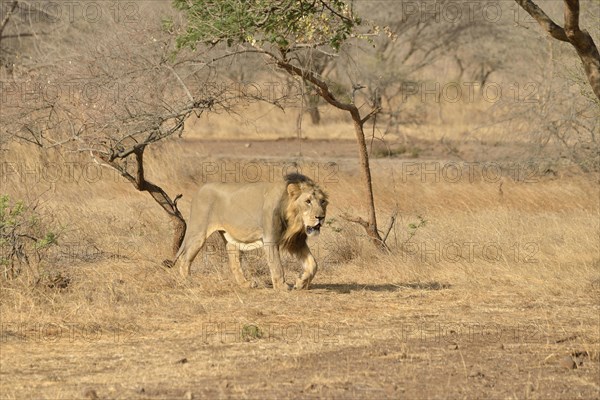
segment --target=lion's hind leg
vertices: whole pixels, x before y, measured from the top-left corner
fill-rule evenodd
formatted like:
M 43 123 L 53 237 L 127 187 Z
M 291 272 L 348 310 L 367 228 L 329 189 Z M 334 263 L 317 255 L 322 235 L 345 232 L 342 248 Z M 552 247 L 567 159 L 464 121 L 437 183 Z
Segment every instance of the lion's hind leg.
M 179 269 L 180 273 L 184 278 L 190 275 L 191 264 L 204 245 L 207 236 L 206 233 L 201 233 L 193 236 L 186 236 L 179 250 L 176 262 L 175 267 Z

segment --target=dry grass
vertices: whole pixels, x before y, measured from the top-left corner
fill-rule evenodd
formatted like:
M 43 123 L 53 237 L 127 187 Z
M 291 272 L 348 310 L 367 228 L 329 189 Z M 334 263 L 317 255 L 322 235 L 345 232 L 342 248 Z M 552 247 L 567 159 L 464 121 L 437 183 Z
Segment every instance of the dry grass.
M 30 284 L 25 273 L 19 280 L 1 282 L 1 398 L 93 398 L 92 389 L 102 398 L 183 398 L 187 396 L 242 398 L 380 398 L 385 397 L 478 398 L 598 398 L 600 340 L 598 315 L 600 290 L 599 203 L 598 177 L 589 175 L 547 176 L 540 171 L 535 182 L 524 182 L 505 176 L 492 182 L 482 179 L 437 182 L 402 173 L 410 159 L 384 159 L 374 161 L 375 190 L 382 226 L 396 206 L 401 215 L 390 236 L 391 254 L 380 254 L 367 243 L 361 230 L 338 217 L 348 209 L 364 213 L 355 163 L 342 158 L 334 181 L 324 185 L 330 194 L 329 227 L 311 244 L 321 266 L 312 291 L 279 294 L 268 288 L 269 278 L 264 260 L 250 254 L 244 269 L 258 281 L 259 289 L 240 289 L 233 283 L 217 242 L 211 243 L 209 254 L 198 257 L 188 282 L 160 265 L 169 252 L 170 227 L 164 215 L 145 193 L 137 193 L 110 172 L 97 181 L 68 179 L 64 175 L 58 182 L 34 181 L 35 174 L 3 176 L 3 191 L 16 198 L 43 198 L 43 211 L 65 226 L 60 245 L 40 267 L 43 274 L 60 273 L 71 278 L 66 290 Z M 149 179 L 163 184 L 169 193 L 184 193 L 181 207 L 187 215 L 190 196 L 202 180 L 200 166 L 183 167 L 182 160 L 207 160 L 200 142 L 167 143 L 150 154 Z M 35 165 L 76 161 L 70 155 L 53 154 L 37 157 L 30 148 L 12 147 L 7 162 Z M 583 363 L 575 370 L 560 365 L 565 355 Z M 288 278 L 299 269 L 293 260 L 286 259 Z M 428 222 L 415 230 L 408 227 L 419 222 L 418 215 Z M 76 158 L 78 168 L 85 168 L 87 160 Z M 269 161 L 256 156 L 257 163 Z
M 308 114 L 304 111 L 301 121 L 298 117 L 302 111 L 302 103 L 298 100 L 291 101 L 285 111 L 275 106 L 259 102 L 246 104 L 239 114 L 221 114 L 203 115 L 199 120 L 193 120 L 188 123 L 188 135 L 204 139 L 237 139 L 253 141 L 300 137 L 311 139 L 354 139 L 354 132 L 347 112 L 324 106 L 320 106 L 321 124 L 313 125 Z M 498 142 L 524 140 L 520 131 L 507 131 L 506 126 L 480 123 L 483 119 L 487 121 L 494 110 L 490 105 L 484 102 L 473 103 L 443 103 L 441 106 L 437 104 L 421 115 L 429 121 L 425 127 L 422 123 L 402 125 L 397 128 L 387 126 L 380 116 L 375 132 L 376 138 L 383 138 L 387 141 L 404 140 L 410 135 L 432 141 L 443 139 L 487 141 Z M 420 100 L 416 98 L 401 106 L 403 107 L 420 106 Z M 368 135 L 372 135 L 372 125 L 368 122 L 365 127 Z M 369 109 L 366 102 L 363 109 Z

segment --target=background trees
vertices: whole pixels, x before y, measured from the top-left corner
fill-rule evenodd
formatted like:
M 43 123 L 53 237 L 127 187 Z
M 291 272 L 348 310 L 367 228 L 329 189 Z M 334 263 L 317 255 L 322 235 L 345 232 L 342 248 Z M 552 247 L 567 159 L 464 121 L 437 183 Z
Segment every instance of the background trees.
M 364 199 L 369 211 L 368 220 L 347 215 L 347 218 L 362 225 L 375 245 L 386 247 L 378 228 L 370 166 L 364 130 L 365 123 L 380 111 L 381 105 L 377 99 L 356 103 L 356 93 L 365 87 L 355 80 L 341 93 L 336 93 L 331 82 L 322 75 L 326 63 L 324 58 L 337 56 L 342 46 L 349 44 L 352 39 L 374 35 L 374 27 L 368 26 L 361 30 L 362 19 L 355 13 L 352 4 L 337 0 L 325 1 L 240 2 L 235 0 L 216 2 L 175 0 L 174 5 L 185 13 L 188 20 L 184 32 L 179 35 L 177 42 L 179 49 L 188 46 L 194 48 L 200 43 L 206 46 L 225 44 L 234 53 L 255 53 L 263 57 L 266 63 L 304 81 L 327 103 L 348 113 L 352 121 L 357 142 L 365 195 Z
M 558 25 L 541 9 L 532 1 L 528 0 L 515 0 L 527 13 L 533 17 L 548 34 L 557 40 L 569 43 L 573 46 L 581 60 L 586 74 L 593 91 L 597 98 L 600 99 L 600 55 L 597 47 L 588 31 L 584 29 L 582 30 L 579 25 L 580 5 L 578 0 L 564 0 L 564 28 Z
M 350 214 L 345 217 L 361 224 L 374 242 L 381 246 L 386 230 L 379 227 L 369 169 L 373 145 L 399 136 L 408 149 L 413 141 L 429 138 L 428 134 L 459 135 L 445 130 L 458 130 L 463 141 L 480 140 L 496 132 L 535 145 L 535 155 L 529 146 L 522 157 L 540 156 L 573 162 L 587 171 L 599 170 L 597 99 L 586 79 L 592 83 L 595 69 L 583 65 L 576 52 L 541 33 L 536 21 L 527 18 L 521 7 L 551 22 L 566 9 L 568 26 L 584 47 L 597 32 L 598 2 L 581 2 L 552 3 L 534 13 L 531 2 L 504 3 L 436 2 L 434 9 L 421 2 L 404 2 L 399 8 L 387 2 L 298 1 L 175 1 L 176 10 L 170 4 L 154 2 L 101 3 L 92 1 L 43 3 L 13 0 L 0 3 L 0 68 L 1 98 L 0 151 L 13 139 L 40 147 L 78 152 L 121 175 L 137 189 L 148 192 L 174 221 L 176 234 L 172 247 L 175 251 L 186 225 L 176 205 L 176 193 L 170 194 L 147 174 L 147 146 L 179 136 L 185 131 L 196 132 L 195 126 L 204 124 L 206 111 L 238 112 L 239 118 L 247 118 L 242 108 L 248 99 L 271 102 L 276 109 L 309 109 L 311 117 L 325 128 L 333 121 L 323 111 L 330 106 L 345 113 L 357 144 L 363 174 L 365 218 Z M 303 88 L 304 104 L 246 92 L 228 83 L 256 82 L 267 79 Z M 503 89 L 497 100 L 487 98 L 486 87 Z M 463 91 L 455 98 L 450 96 L 455 88 Z M 593 68 L 595 57 L 585 58 Z M 417 158 L 420 151 L 406 153 Z
M 161 186 L 147 179 L 144 167 L 144 154 L 148 146 L 182 133 L 187 119 L 192 115 L 198 116 L 204 111 L 228 107 L 224 89 L 206 91 L 210 78 L 204 71 L 206 65 L 181 53 L 177 61 L 173 62 L 170 57 L 174 48 L 174 38 L 161 27 L 161 18 L 171 12 L 169 6 L 145 8 L 140 3 L 114 4 L 92 2 L 85 4 L 54 3 L 53 7 L 17 1 L 10 4 L 2 24 L 3 90 L 3 99 L 1 135 L 30 143 L 42 148 L 57 148 L 86 154 L 99 164 L 115 170 L 138 190 L 148 192 L 173 221 L 175 233 L 171 251 L 177 251 L 185 233 L 185 221 L 177 206 L 178 196 L 169 195 Z

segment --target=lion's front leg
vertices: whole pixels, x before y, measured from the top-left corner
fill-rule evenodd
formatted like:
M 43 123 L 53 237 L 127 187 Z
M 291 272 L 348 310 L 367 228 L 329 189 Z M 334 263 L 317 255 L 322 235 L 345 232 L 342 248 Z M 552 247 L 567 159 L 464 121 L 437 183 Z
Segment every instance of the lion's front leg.
M 277 244 L 269 244 L 265 243 L 264 248 L 270 270 L 273 286 L 274 289 L 279 290 L 289 290 L 288 286 L 285 282 L 283 269 L 280 258 L 279 249 Z
M 303 267 L 303 272 L 301 276 L 296 280 L 295 289 L 308 289 L 311 282 L 317 271 L 317 263 L 308 246 L 305 246 L 298 255 Z
M 226 243 L 226 246 L 229 262 L 230 267 L 236 281 L 240 286 L 249 288 L 251 285 L 244 276 L 243 271 L 241 267 L 241 257 L 240 250 L 237 244 L 230 243 Z

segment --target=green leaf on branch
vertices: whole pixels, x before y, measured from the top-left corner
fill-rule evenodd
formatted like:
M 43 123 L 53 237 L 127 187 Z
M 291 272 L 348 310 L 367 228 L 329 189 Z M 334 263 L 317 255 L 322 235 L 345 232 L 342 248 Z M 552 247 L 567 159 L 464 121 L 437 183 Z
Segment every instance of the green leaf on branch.
M 348 38 L 358 34 L 354 31 L 361 23 L 361 19 L 354 16 L 351 5 L 345 1 L 335 0 L 309 1 L 288 0 L 278 1 L 256 0 L 250 1 L 228 0 L 217 1 L 213 0 L 174 0 L 173 4 L 175 8 L 184 12 L 187 18 L 187 30 L 177 38 L 177 48 L 190 47 L 194 49 L 199 44 L 214 45 L 223 41 L 228 47 L 243 44 L 263 47 L 267 45 L 276 46 L 285 52 L 297 46 L 312 47 L 327 45 L 337 51 Z M 163 25 L 170 27 L 168 23 Z

